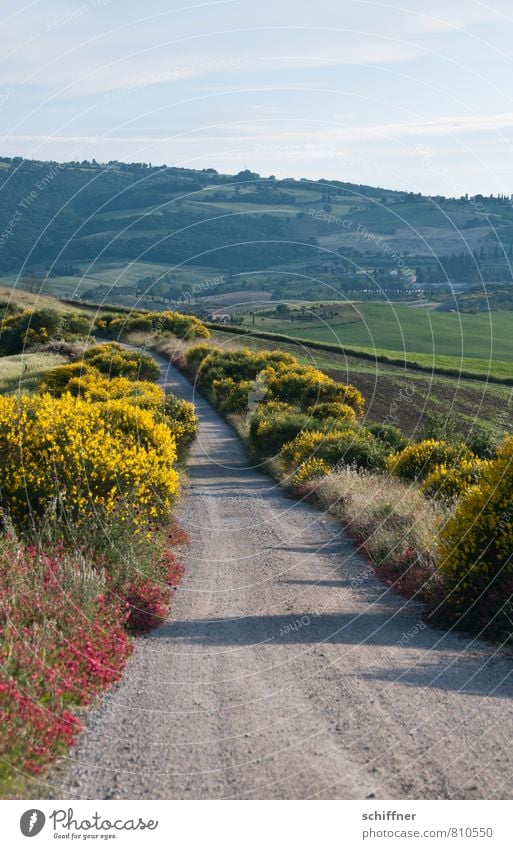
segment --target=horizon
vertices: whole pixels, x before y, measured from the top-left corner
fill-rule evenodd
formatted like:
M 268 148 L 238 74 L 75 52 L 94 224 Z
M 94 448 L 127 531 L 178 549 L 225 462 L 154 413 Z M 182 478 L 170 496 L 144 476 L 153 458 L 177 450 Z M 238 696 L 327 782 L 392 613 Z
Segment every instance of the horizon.
M 501 191 L 496 194 L 479 192 L 472 193 L 467 191 L 459 195 L 436 193 L 413 192 L 411 188 L 376 184 L 370 184 L 333 177 L 322 176 L 315 178 L 300 177 L 289 173 L 283 176 L 269 173 L 264 175 L 248 168 L 243 170 L 248 170 L 258 175 L 254 181 L 260 180 L 267 181 L 273 178 L 279 181 L 288 181 L 315 183 L 322 182 L 330 185 L 338 183 L 343 183 L 387 191 L 420 194 L 427 199 L 434 200 L 438 197 L 442 197 L 448 200 L 460 200 L 466 196 L 470 199 L 477 197 L 498 197 L 502 195 L 513 198 L 513 192 L 509 193 Z M 23 161 L 61 166 L 70 166 L 87 162 L 92 166 L 96 165 L 102 168 L 108 168 L 116 165 L 139 166 L 162 170 L 183 169 L 195 170 L 201 172 L 215 171 L 220 176 L 236 178 L 240 172 L 223 171 L 208 165 L 196 167 L 164 163 L 114 159 L 107 161 L 92 160 L 36 159 L 19 155 L 9 156 L 11 155 L 0 154 L 0 160 L 7 159 L 13 161 L 19 159 Z
M 433 0 L 428 14 L 418 0 L 407 8 L 371 0 L 319 0 L 313 11 L 310 3 L 263 0 L 256 10 L 247 0 L 218 0 L 170 10 L 164 0 L 149 0 L 142 16 L 137 6 L 110 0 L 86 0 L 71 9 L 65 0 L 34 1 L 20 9 L 13 0 L 5 0 L 2 27 L 10 49 L 1 64 L 0 102 L 5 130 L 0 145 L 1 155 L 46 161 L 70 161 L 83 159 L 162 162 L 172 167 L 199 168 L 206 162 L 222 173 L 236 173 L 247 168 L 283 179 L 293 174 L 311 180 L 326 179 L 443 196 L 513 194 L 513 177 L 510 166 L 513 131 L 513 107 L 505 82 L 510 77 L 512 21 L 506 0 L 486 5 L 478 0 L 454 0 L 449 10 L 441 0 Z

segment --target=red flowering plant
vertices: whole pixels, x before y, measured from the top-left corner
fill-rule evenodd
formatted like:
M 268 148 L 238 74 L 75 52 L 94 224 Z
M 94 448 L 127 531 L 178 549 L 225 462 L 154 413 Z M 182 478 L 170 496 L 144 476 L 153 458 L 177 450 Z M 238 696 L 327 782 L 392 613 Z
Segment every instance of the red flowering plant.
M 135 538 L 123 531 L 114 536 L 110 527 L 99 521 L 90 523 L 88 544 L 83 542 L 85 535 L 71 539 L 67 528 L 60 522 L 35 543 L 21 542 L 9 529 L 0 539 L 0 785 L 3 796 L 25 795 L 27 776 L 38 776 L 56 758 L 74 744 L 82 726 L 79 715 L 85 706 L 120 677 L 133 646 L 129 635 L 150 630 L 165 619 L 173 593 L 184 571 L 170 547 L 186 543 L 187 536 L 172 519 L 169 527 L 153 527 Z M 116 527 L 128 527 L 120 521 Z

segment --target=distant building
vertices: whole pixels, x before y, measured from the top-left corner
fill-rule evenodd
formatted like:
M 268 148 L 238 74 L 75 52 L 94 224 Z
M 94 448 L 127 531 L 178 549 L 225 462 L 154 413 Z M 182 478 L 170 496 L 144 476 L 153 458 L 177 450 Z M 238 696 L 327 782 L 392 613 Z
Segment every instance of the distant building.
M 231 321 L 231 316 L 229 313 L 225 313 L 213 312 L 210 316 L 211 321 L 222 323 L 226 323 Z

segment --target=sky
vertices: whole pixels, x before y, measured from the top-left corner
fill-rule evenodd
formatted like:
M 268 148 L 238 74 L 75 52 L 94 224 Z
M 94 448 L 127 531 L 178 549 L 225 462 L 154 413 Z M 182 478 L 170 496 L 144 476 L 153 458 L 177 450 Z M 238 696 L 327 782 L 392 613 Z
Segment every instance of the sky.
M 396 3 L 367 0 L 223 0 L 204 2 L 173 0 L 2 0 L 0 11 L 3 51 L 0 61 L 0 155 L 64 161 L 85 159 L 139 161 L 236 173 L 246 167 L 265 176 L 334 179 L 432 194 L 513 193 L 512 145 L 513 139 L 513 5 L 510 0 L 400 0 Z

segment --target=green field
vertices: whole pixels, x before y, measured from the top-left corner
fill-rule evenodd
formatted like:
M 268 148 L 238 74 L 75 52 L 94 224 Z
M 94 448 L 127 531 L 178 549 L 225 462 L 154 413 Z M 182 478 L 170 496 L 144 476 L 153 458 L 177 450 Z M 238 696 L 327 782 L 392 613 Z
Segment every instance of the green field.
M 338 380 L 351 383 L 358 387 L 366 399 L 365 419 L 369 423 L 397 424 L 409 437 L 421 438 L 426 421 L 432 413 L 456 417 L 460 431 L 467 434 L 477 428 L 497 430 L 498 432 L 513 431 L 513 388 L 480 380 L 456 379 L 436 374 L 429 374 L 384 362 L 365 359 L 346 353 L 320 350 L 307 344 L 269 341 L 255 336 L 239 337 L 228 332 L 215 330 L 213 336 L 214 343 L 229 347 L 242 345 L 259 350 L 277 348 L 293 353 L 302 363 L 314 365 Z
M 391 303 L 361 302 L 347 305 L 342 314 L 336 317 L 309 321 L 270 318 L 256 315 L 254 325 L 250 316 L 244 316 L 244 325 L 250 329 L 282 333 L 299 339 L 334 344 L 394 358 L 401 358 L 428 367 L 448 368 L 503 377 L 513 377 L 513 311 L 501 311 L 474 315 L 468 314 L 440 312 Z
M 45 372 L 54 367 L 69 362 L 66 358 L 56 354 L 44 353 L 27 353 L 0 358 L 0 394 L 16 394 L 20 392 L 31 392 L 35 391 Z

